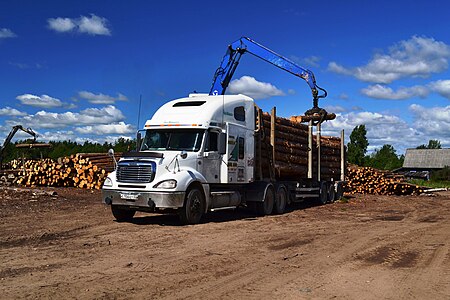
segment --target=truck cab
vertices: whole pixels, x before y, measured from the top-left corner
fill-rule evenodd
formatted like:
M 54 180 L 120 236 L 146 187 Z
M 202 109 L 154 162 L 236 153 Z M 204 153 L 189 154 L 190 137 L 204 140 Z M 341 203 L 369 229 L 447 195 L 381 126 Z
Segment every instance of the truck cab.
M 243 199 L 238 187 L 254 181 L 253 165 L 255 153 L 254 141 L 255 119 L 254 100 L 244 95 L 220 95 L 192 94 L 187 97 L 168 102 L 158 109 L 152 118 L 145 123 L 142 137 L 138 151 L 126 153 L 118 162 L 116 170 L 108 175 L 102 190 L 103 202 L 111 206 L 113 214 L 118 221 L 131 219 L 136 211 L 178 211 L 182 222 L 187 224 L 198 223 L 202 215 L 209 210 L 239 206 Z

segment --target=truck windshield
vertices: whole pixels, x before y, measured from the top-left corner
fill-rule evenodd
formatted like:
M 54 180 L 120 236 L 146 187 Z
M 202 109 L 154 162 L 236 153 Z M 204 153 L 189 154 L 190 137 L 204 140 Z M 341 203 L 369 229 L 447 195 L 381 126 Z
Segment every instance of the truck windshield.
M 151 150 L 160 150 L 158 151 L 167 150 L 175 150 L 182 151 L 180 150 L 191 151 L 199 151 L 201 144 L 204 132 L 204 130 L 194 129 L 164 129 L 158 130 L 150 129 L 146 131 L 141 147 L 140 151 Z

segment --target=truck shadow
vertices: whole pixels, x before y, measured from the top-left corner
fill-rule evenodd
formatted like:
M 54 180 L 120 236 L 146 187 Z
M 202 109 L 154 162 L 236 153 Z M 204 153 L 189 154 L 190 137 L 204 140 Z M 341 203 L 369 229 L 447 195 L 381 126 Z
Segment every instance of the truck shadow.
M 225 210 L 210 212 L 203 216 L 200 224 L 229 222 L 241 220 L 246 221 L 256 221 L 265 217 L 256 215 L 250 208 L 241 208 L 231 210 Z M 129 223 L 137 225 L 149 225 L 172 226 L 186 226 L 181 224 L 177 214 L 173 213 L 171 214 L 152 214 L 134 217 Z M 288 206 L 284 214 L 288 214 L 296 210 L 301 210 L 311 208 L 319 205 L 312 202 L 303 202 L 299 203 L 294 203 Z

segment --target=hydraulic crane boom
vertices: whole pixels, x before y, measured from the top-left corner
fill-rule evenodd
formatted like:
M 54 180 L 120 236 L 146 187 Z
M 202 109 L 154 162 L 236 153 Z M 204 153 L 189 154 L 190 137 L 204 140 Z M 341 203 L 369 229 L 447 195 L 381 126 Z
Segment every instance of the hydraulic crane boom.
M 4 145 L 0 147 L 0 169 L 2 168 L 3 156 L 4 151 L 6 147 L 10 142 L 19 129 L 33 136 L 33 142 L 36 140 L 37 136 L 37 134 L 30 128 L 24 128 L 24 127 L 20 125 L 15 125 L 17 126 L 14 126 L 6 138 L 3 144 Z
M 223 95 L 225 92 L 239 63 L 241 56 L 246 53 L 249 53 L 290 73 L 305 80 L 311 89 L 313 100 L 313 108 L 307 111 L 306 114 L 326 114 L 326 112 L 318 107 L 318 99 L 327 97 L 327 92 L 316 84 L 315 76 L 310 70 L 300 67 L 288 59 L 261 45 L 247 37 L 243 37 L 229 45 L 226 53 L 224 56 L 220 66 L 215 72 L 212 86 L 210 91 L 210 95 Z M 319 90 L 323 92 L 323 94 L 319 95 Z

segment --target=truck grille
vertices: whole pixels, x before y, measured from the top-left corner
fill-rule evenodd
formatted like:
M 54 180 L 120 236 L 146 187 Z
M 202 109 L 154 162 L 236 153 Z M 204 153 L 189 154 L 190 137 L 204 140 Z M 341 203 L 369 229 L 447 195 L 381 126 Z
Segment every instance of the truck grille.
M 152 181 L 154 177 L 154 173 L 156 164 L 152 162 L 145 162 L 127 161 L 119 162 L 116 172 L 116 178 L 118 182 L 137 183 L 148 183 Z

